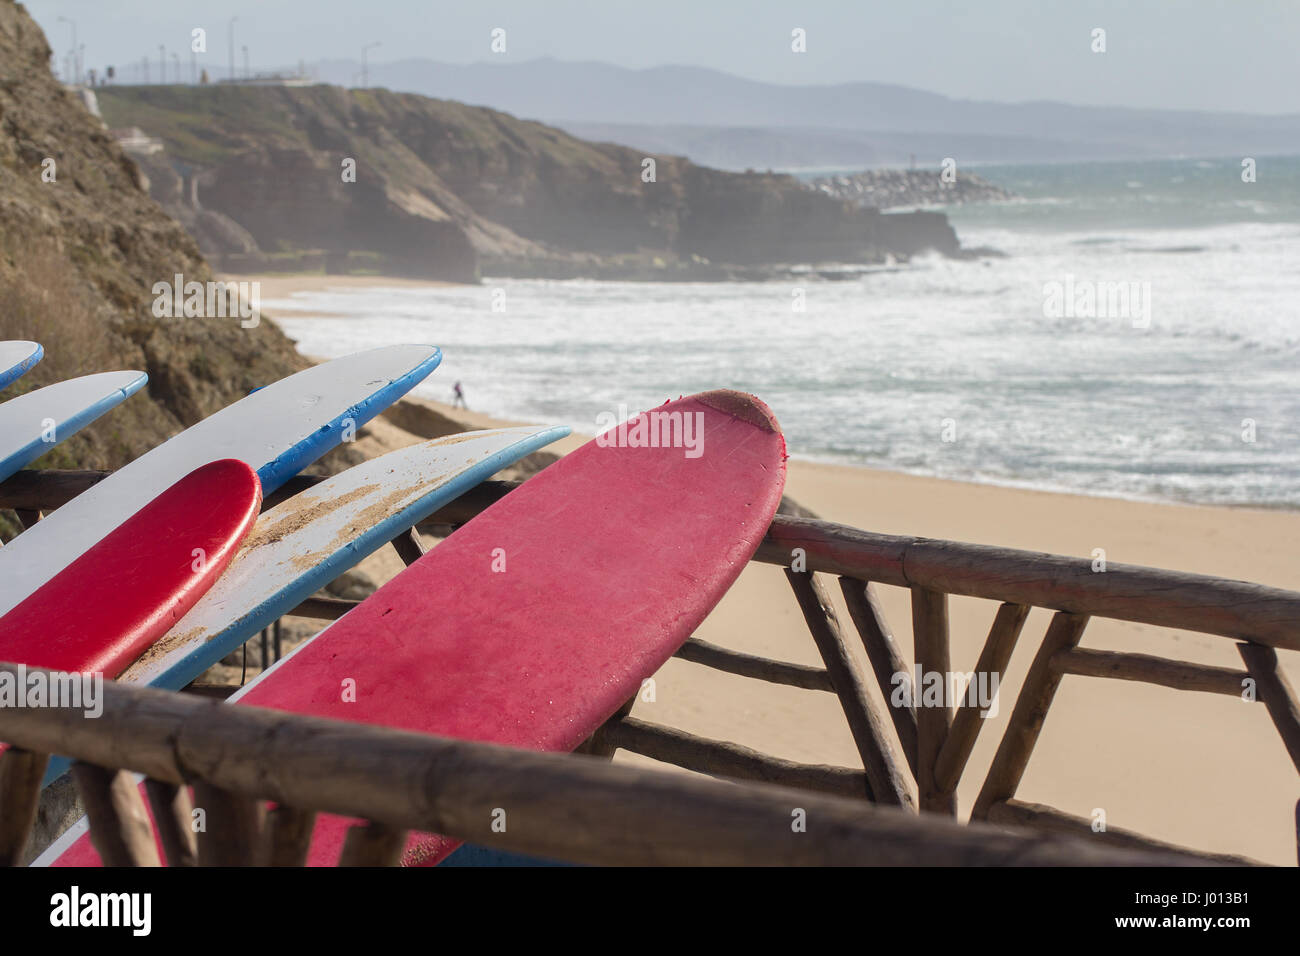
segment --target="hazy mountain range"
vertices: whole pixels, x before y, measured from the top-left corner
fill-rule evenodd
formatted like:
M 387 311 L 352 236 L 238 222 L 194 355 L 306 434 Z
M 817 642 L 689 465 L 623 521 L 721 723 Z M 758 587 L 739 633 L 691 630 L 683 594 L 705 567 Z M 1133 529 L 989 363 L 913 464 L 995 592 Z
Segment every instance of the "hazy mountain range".
M 998 103 L 956 99 L 907 87 L 876 83 L 786 86 L 749 80 L 706 68 L 673 66 L 636 70 L 595 62 L 564 62 L 552 59 L 461 65 L 418 59 L 370 66 L 369 85 L 493 107 L 521 117 L 546 121 L 587 139 L 607 140 L 651 151 L 686 155 L 695 162 L 726 168 L 846 168 L 905 163 L 912 156 L 927 166 L 951 155 L 960 162 L 1019 162 L 1185 156 L 1243 156 L 1300 153 L 1300 113 L 1282 116 L 1078 106 L 1049 102 Z M 361 67 L 356 61 L 338 60 L 318 63 L 318 79 L 347 86 L 357 85 Z

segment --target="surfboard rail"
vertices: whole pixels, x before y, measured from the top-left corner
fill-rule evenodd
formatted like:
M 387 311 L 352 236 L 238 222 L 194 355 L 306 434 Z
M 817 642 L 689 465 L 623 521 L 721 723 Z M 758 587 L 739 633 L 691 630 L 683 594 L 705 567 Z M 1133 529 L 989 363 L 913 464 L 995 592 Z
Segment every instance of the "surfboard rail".
M 1018 787 L 1059 684 L 1065 676 L 1141 681 L 1179 690 L 1241 696 L 1244 681 L 1251 681 L 1296 766 L 1300 768 L 1300 701 L 1277 662 L 1277 650 L 1300 650 L 1300 592 L 1208 576 L 1110 563 L 1105 575 L 1093 573 L 1090 560 L 960 542 L 873 533 L 811 518 L 778 513 L 752 560 L 784 567 L 824 666 L 792 665 L 690 639 L 675 656 L 748 678 L 833 694 L 840 700 L 864 768 L 809 766 L 631 718 L 626 707 L 598 729 L 579 752 L 608 757 L 621 748 L 698 772 L 746 782 L 726 792 L 743 801 L 770 785 L 798 788 L 804 799 L 888 803 L 894 786 L 916 791 L 926 824 L 955 816 L 955 791 L 983 726 L 978 705 L 936 708 L 880 707 L 868 687 L 873 679 L 888 701 L 894 674 L 948 670 L 948 595 L 983 598 L 998 604 L 976 671 L 1001 674 L 1034 606 L 1053 612 L 975 805 L 973 820 L 1034 829 L 1062 862 L 1096 862 L 1062 835 L 1083 835 L 1091 848 L 1161 855 L 1191 853 L 1142 835 L 1115 829 L 1093 833 L 1090 820 L 1019 798 Z M 308 799 L 258 838 L 275 847 L 291 821 L 301 826 L 312 808 L 374 820 L 376 828 L 349 840 L 345 853 L 388 862 L 387 850 L 404 842 L 392 827 L 429 829 L 513 850 L 584 862 L 736 862 L 731 833 L 713 832 L 703 810 L 692 846 L 657 858 L 642 839 L 639 858 L 613 831 L 672 836 L 658 813 L 681 795 L 661 796 L 644 805 L 631 797 L 638 787 L 674 788 L 670 782 L 634 780 L 618 767 L 560 769 L 568 757 L 531 753 L 509 785 L 524 795 L 552 778 L 558 791 L 578 780 L 573 802 L 615 792 L 637 808 L 622 816 L 588 815 L 611 822 L 611 833 L 563 835 L 558 809 L 550 838 L 500 839 L 459 827 L 474 794 L 439 788 L 448 817 L 434 821 L 393 814 L 378 790 L 319 807 Z M 1216 667 L 1123 651 L 1101 651 L 1078 647 L 1090 617 L 1104 617 L 1227 637 L 1235 642 L 1243 667 Z M 21 473 L 0 485 L 0 506 L 35 518 L 103 478 L 99 472 Z M 444 535 L 513 490 L 513 482 L 485 482 L 421 522 L 418 528 Z M 966 857 L 968 846 L 943 829 L 905 843 L 934 862 L 998 862 L 995 841 L 978 838 Z M 880 608 L 882 587 L 910 590 L 916 659 L 906 661 Z M 12 768 L 0 768 L 1 807 L 26 807 L 21 791 L 30 771 L 14 756 Z M 334 620 L 357 602 L 313 597 L 289 613 Z M 340 758 L 362 763 L 340 772 L 351 781 L 389 779 L 388 770 L 357 755 Z M 28 739 L 32 748 L 73 750 L 52 724 Z M 225 754 L 232 745 L 220 720 L 195 748 Z M 223 777 L 213 783 L 250 800 L 281 799 L 247 784 Z M 840 624 L 823 581 L 836 577 L 853 629 Z M 323 479 L 299 475 L 267 499 L 266 507 Z M 0 739 L 20 739 L 12 713 L 0 708 Z M 805 862 L 802 851 L 773 848 L 765 862 Z M 1196 853 L 1197 862 L 1252 863 L 1242 857 Z M 438 779 L 402 766 L 391 780 Z M 856 863 L 887 861 L 880 851 L 863 850 Z M 154 768 L 147 747 L 129 769 Z M 10 810 L 0 809 L 0 829 L 12 827 Z M 249 761 L 269 759 L 249 741 Z M 820 847 L 821 863 L 835 859 L 833 849 Z M 463 755 L 486 745 L 454 744 Z M 105 756 L 100 750 L 86 750 L 83 761 Z M 925 842 L 932 838 L 948 847 L 940 852 Z M 695 806 L 687 785 L 683 806 Z M 206 767 L 181 769 L 201 777 Z M 406 548 L 407 564 L 419 556 Z

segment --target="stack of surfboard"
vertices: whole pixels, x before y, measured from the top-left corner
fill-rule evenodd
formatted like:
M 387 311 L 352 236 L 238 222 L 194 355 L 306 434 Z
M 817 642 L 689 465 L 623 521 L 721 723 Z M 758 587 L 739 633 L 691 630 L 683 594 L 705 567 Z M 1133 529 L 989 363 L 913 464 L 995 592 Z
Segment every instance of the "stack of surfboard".
M 693 429 L 690 449 L 669 441 L 592 441 L 545 470 L 464 526 L 343 617 L 300 646 L 232 697 L 233 702 L 543 750 L 573 750 L 619 708 L 688 637 L 727 590 L 754 551 L 778 506 L 784 482 L 785 441 L 767 407 L 750 396 L 723 390 L 680 399 L 632 420 L 632 430 Z M 325 363 L 260 389 L 138 458 L 0 547 L 0 659 L 70 671 L 97 671 L 121 681 L 179 690 L 232 650 L 371 553 L 492 474 L 568 433 L 568 428 L 539 426 L 472 432 L 420 443 L 357 465 L 257 515 L 263 498 L 423 380 L 441 361 L 436 347 L 395 345 Z M 0 404 L 0 481 L 134 393 L 146 382 L 142 372 L 112 372 L 46 386 Z M 47 850 L 37 863 L 98 864 L 83 821 Z M 334 863 L 351 820 L 319 819 L 308 863 Z M 0 388 L 18 378 L 41 357 L 35 343 L 0 343 Z M 413 836 L 404 863 L 437 863 L 456 847 L 450 840 L 428 834 Z M 67 767 L 56 759 L 47 782 Z M 345 676 L 354 693 L 339 694 Z M 66 614 L 74 596 L 79 616 Z

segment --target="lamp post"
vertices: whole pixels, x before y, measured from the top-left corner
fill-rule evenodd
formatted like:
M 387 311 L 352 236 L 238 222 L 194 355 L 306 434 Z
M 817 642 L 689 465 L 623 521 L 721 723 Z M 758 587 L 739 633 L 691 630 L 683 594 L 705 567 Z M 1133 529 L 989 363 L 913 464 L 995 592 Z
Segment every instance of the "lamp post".
M 370 49 L 381 46 L 380 41 L 376 41 L 362 47 L 361 88 L 368 88 L 368 65 L 367 54 Z
M 71 34 L 71 46 L 73 61 L 71 65 L 69 80 L 72 84 L 79 82 L 79 76 L 76 75 L 77 71 L 75 62 L 76 52 L 78 47 L 76 22 L 68 17 L 58 16 L 57 21 L 69 23 Z
M 235 80 L 235 54 L 234 31 L 234 25 L 238 18 L 238 16 L 230 17 L 228 29 L 229 77 L 232 84 Z

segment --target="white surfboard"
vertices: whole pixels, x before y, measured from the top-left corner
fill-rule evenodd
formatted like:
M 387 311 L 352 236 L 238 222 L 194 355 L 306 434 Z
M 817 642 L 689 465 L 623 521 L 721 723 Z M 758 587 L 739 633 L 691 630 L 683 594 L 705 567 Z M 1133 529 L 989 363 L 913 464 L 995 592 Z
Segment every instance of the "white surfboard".
M 43 356 L 43 348 L 38 343 L 21 340 L 0 341 L 0 391 L 10 385 L 38 363 Z
M 9 611 L 114 528 L 189 472 L 209 462 L 224 458 L 242 459 L 257 471 L 266 494 L 336 445 L 350 428 L 359 428 L 424 378 L 441 360 L 438 348 L 409 345 L 379 348 L 318 365 L 260 389 L 188 429 L 109 476 L 19 535 L 0 551 L 0 615 Z
M 4 480 L 142 388 L 147 381 L 147 374 L 137 371 L 121 371 L 95 374 L 52 384 L 26 393 L 0 404 L 0 481 Z
M 220 659 L 354 565 L 439 508 L 522 457 L 570 433 L 564 426 L 523 426 L 451 435 L 396 450 L 351 468 L 296 495 L 262 514 L 231 565 L 207 594 L 143 656 L 118 676 L 117 681 L 174 689 L 184 687 Z
M 452 435 L 393 451 L 327 479 L 263 513 L 232 563 L 208 593 L 150 649 L 114 679 L 120 682 L 179 690 L 267 626 L 400 534 L 460 495 L 526 455 L 570 433 L 564 426 L 523 426 Z M 52 757 L 44 780 L 48 785 L 67 768 L 67 759 Z

